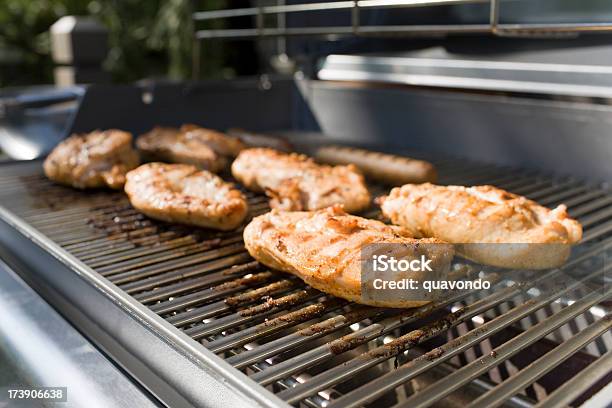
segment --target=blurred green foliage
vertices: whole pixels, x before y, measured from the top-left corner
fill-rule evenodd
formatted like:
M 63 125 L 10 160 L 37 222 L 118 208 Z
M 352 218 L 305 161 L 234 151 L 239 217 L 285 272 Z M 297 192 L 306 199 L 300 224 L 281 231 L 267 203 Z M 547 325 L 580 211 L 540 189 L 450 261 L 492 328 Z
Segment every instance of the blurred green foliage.
M 112 75 L 114 81 L 125 82 L 144 78 L 161 77 L 176 79 L 190 78 L 191 73 L 192 33 L 193 27 L 190 15 L 195 6 L 198 10 L 217 9 L 226 6 L 226 0 L 203 0 L 199 1 L 183 0 L 0 0 L 0 86 L 8 86 L 43 83 L 51 83 L 53 79 L 53 64 L 50 56 L 49 27 L 63 15 L 91 15 L 99 19 L 109 30 L 110 50 L 104 66 Z M 223 75 L 223 47 L 219 44 L 208 45 L 202 57 L 207 62 L 203 73 L 209 76 Z

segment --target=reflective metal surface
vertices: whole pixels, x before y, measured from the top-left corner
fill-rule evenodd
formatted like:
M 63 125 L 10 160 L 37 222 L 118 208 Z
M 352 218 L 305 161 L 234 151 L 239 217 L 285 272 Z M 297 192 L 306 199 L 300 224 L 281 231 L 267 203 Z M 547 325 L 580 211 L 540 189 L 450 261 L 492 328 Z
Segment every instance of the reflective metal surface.
M 0 92 L 0 149 L 13 159 L 22 160 L 30 160 L 43 156 L 65 137 L 73 116 L 77 109 L 77 99 L 84 92 L 82 88 L 69 88 L 63 89 L 44 86 L 36 86 L 27 88 L 19 88 Z
M 147 389 L 165 404 L 170 406 L 243 407 L 270 406 L 287 406 L 273 395 L 261 389 L 253 382 L 181 332 L 126 294 L 110 282 L 18 217 L 5 209 L 16 196 L 12 187 L 6 184 L 2 190 L 13 198 L 2 197 L 0 209 L 0 256 L 12 266 L 18 266 L 20 275 L 73 323 Z M 11 168 L 9 164 L 3 166 L 3 176 L 11 175 L 20 181 L 29 169 L 36 172 L 40 171 L 40 162 L 22 162 Z M 66 198 L 70 203 L 71 197 L 58 197 L 58 205 Z M 77 214 L 81 205 L 73 201 Z M 66 231 L 59 227 L 56 232 Z M 89 203 L 86 198 L 81 204 Z M 77 220 L 79 215 L 72 214 Z M 28 201 L 27 194 L 23 198 Z
M 2 377 L 13 376 L 15 383 L 0 388 L 0 404 L 9 403 L 7 392 L 9 388 L 54 387 L 67 387 L 68 402 L 60 404 L 66 407 L 157 407 L 156 403 L 94 347 L 38 295 L 19 278 L 7 265 L 0 261 L 0 308 L 2 315 L 0 322 L 0 351 L 12 366 L 12 371 L 4 372 Z M 12 401 L 11 404 L 26 406 L 28 401 Z
M 461 57 L 431 58 L 416 56 L 391 56 L 387 57 L 344 55 L 330 55 L 323 60 L 321 68 L 318 72 L 318 77 L 323 80 L 346 81 L 362 81 L 392 83 L 420 86 L 463 89 L 468 90 L 481 90 L 562 96 L 612 98 L 612 69 L 608 66 L 594 65 L 504 61 L 480 59 L 461 59 Z

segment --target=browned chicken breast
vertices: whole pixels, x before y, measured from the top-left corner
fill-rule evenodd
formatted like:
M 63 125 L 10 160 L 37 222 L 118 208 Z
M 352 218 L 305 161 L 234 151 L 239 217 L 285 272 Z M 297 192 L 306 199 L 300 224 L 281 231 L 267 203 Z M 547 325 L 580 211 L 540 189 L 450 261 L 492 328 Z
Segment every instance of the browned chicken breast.
M 48 156 L 43 165 L 45 173 L 52 181 L 82 189 L 87 188 L 108 187 L 116 189 L 120 188 L 124 185 L 126 172 L 138 166 L 139 162 L 138 153 L 132 148 L 132 135 L 127 132 L 112 129 L 104 131 L 95 131 L 87 134 L 73 135 L 61 142 Z
M 270 204 L 274 208 L 286 210 L 315 210 L 338 204 L 342 204 L 347 212 L 356 212 L 366 209 L 370 204 L 370 196 L 362 175 L 353 165 L 343 166 L 335 166 L 319 165 L 306 156 L 297 154 L 287 154 L 268 148 L 254 148 L 243 150 L 232 164 L 232 173 L 235 178 L 248 188 L 255 191 L 265 191 L 272 199 Z
M 276 210 L 254 218 L 244 231 L 244 240 L 246 248 L 255 259 L 270 267 L 296 275 L 313 287 L 324 292 L 353 301 L 374 306 L 393 307 L 414 307 L 422 305 L 424 301 L 407 300 L 373 301 L 361 296 L 361 251 L 368 244 L 389 243 L 402 244 L 393 247 L 402 250 L 397 259 L 415 257 L 423 255 L 432 260 L 434 268 L 450 265 L 453 255 L 452 246 L 435 239 L 412 239 L 403 228 L 387 225 L 382 222 L 346 214 L 339 205 L 325 209 L 311 212 L 283 212 Z
M 481 263 L 511 268 L 543 269 L 559 266 L 565 262 L 570 252 L 570 245 L 578 242 L 582 236 L 582 227 L 577 221 L 569 218 L 564 205 L 551 210 L 525 198 L 491 186 L 462 187 L 458 186 L 438 186 L 427 183 L 419 185 L 408 184 L 392 190 L 388 196 L 379 198 L 383 214 L 395 224 L 403 226 L 415 237 L 435 237 L 458 245 L 457 252 L 467 258 Z
M 174 222 L 222 230 L 231 230 L 240 225 L 246 216 L 248 209 L 247 201 L 243 194 L 229 183 L 224 182 L 221 178 L 207 171 L 199 171 L 195 166 L 182 164 L 147 163 L 128 173 L 125 189 L 131 203 L 135 208 L 152 218 L 170 222 Z
M 211 129 L 204 128 L 191 124 L 187 124 L 182 126 L 180 130 L 185 134 L 185 138 L 189 140 L 196 140 L 211 147 L 219 155 L 235 158 L 246 146 L 238 137 L 234 137 Z
M 238 138 L 232 137 L 216 131 L 188 124 L 183 126 L 179 129 L 173 128 L 157 127 L 138 138 L 136 143 L 138 148 L 147 160 L 161 160 L 167 162 L 192 164 L 200 168 L 214 172 L 218 172 L 227 167 L 230 158 L 236 156 L 245 146 Z

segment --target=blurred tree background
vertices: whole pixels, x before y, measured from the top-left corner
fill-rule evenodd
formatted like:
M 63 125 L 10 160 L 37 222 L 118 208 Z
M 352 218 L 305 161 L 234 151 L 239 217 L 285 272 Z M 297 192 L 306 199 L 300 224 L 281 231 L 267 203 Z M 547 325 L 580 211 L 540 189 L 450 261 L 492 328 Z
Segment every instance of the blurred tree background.
M 185 79 L 191 77 L 192 59 L 192 10 L 209 10 L 243 5 L 249 1 L 223 0 L 18 0 L 0 0 L 0 87 L 46 83 L 53 83 L 53 65 L 50 54 L 49 27 L 63 15 L 92 15 L 109 28 L 109 52 L 104 66 L 115 82 L 128 82 L 146 78 L 158 78 Z M 235 47 L 226 47 L 220 42 L 206 44 L 202 51 L 202 75 L 209 77 L 227 77 L 240 73 L 248 73 L 252 68 L 246 67 L 245 72 L 240 72 L 240 58 L 251 58 L 252 45 L 239 45 Z M 209 22 L 209 28 L 223 28 L 224 21 Z

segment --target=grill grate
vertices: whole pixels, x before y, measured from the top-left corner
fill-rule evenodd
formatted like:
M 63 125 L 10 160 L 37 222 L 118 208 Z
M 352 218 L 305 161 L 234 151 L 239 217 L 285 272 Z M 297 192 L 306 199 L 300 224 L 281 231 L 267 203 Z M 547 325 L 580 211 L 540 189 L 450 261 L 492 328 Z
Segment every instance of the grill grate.
M 326 295 L 308 287 L 295 277 L 270 271 L 249 257 L 242 244 L 242 231 L 214 232 L 151 221 L 131 208 L 125 196 L 118 192 L 81 192 L 51 184 L 36 169 L 31 175 L 10 167 L 0 178 L 0 196 L 5 206 L 143 304 L 290 404 L 313 406 L 354 407 L 375 402 L 376 406 L 432 406 L 440 402 L 477 407 L 504 405 L 514 406 L 547 405 L 549 401 L 571 402 L 553 389 L 572 385 L 572 400 L 580 397 L 594 385 L 578 374 L 563 385 L 546 379 L 548 372 L 571 361 L 575 371 L 593 372 L 602 377 L 609 375 L 602 367 L 612 345 L 608 308 L 609 290 L 595 290 L 587 284 L 602 277 L 609 268 L 605 261 L 612 238 L 612 195 L 608 190 L 570 179 L 559 179 L 534 172 L 448 159 L 434 160 L 444 184 L 493 184 L 552 206 L 564 202 L 585 227 L 584 241 L 590 244 L 562 268 L 541 274 L 533 280 L 521 283 L 519 272 L 484 271 L 497 285 L 489 292 L 462 292 L 441 303 L 410 310 L 394 310 L 361 306 Z M 266 198 L 246 192 L 253 216 L 268 211 Z M 580 280 L 570 284 L 556 283 L 567 271 L 582 272 Z M 469 279 L 482 269 L 458 268 L 455 273 Z M 386 191 L 382 186 L 372 186 L 375 196 Z M 545 352 L 533 353 L 540 344 L 549 345 Z M 364 215 L 378 218 L 378 211 L 372 210 Z

